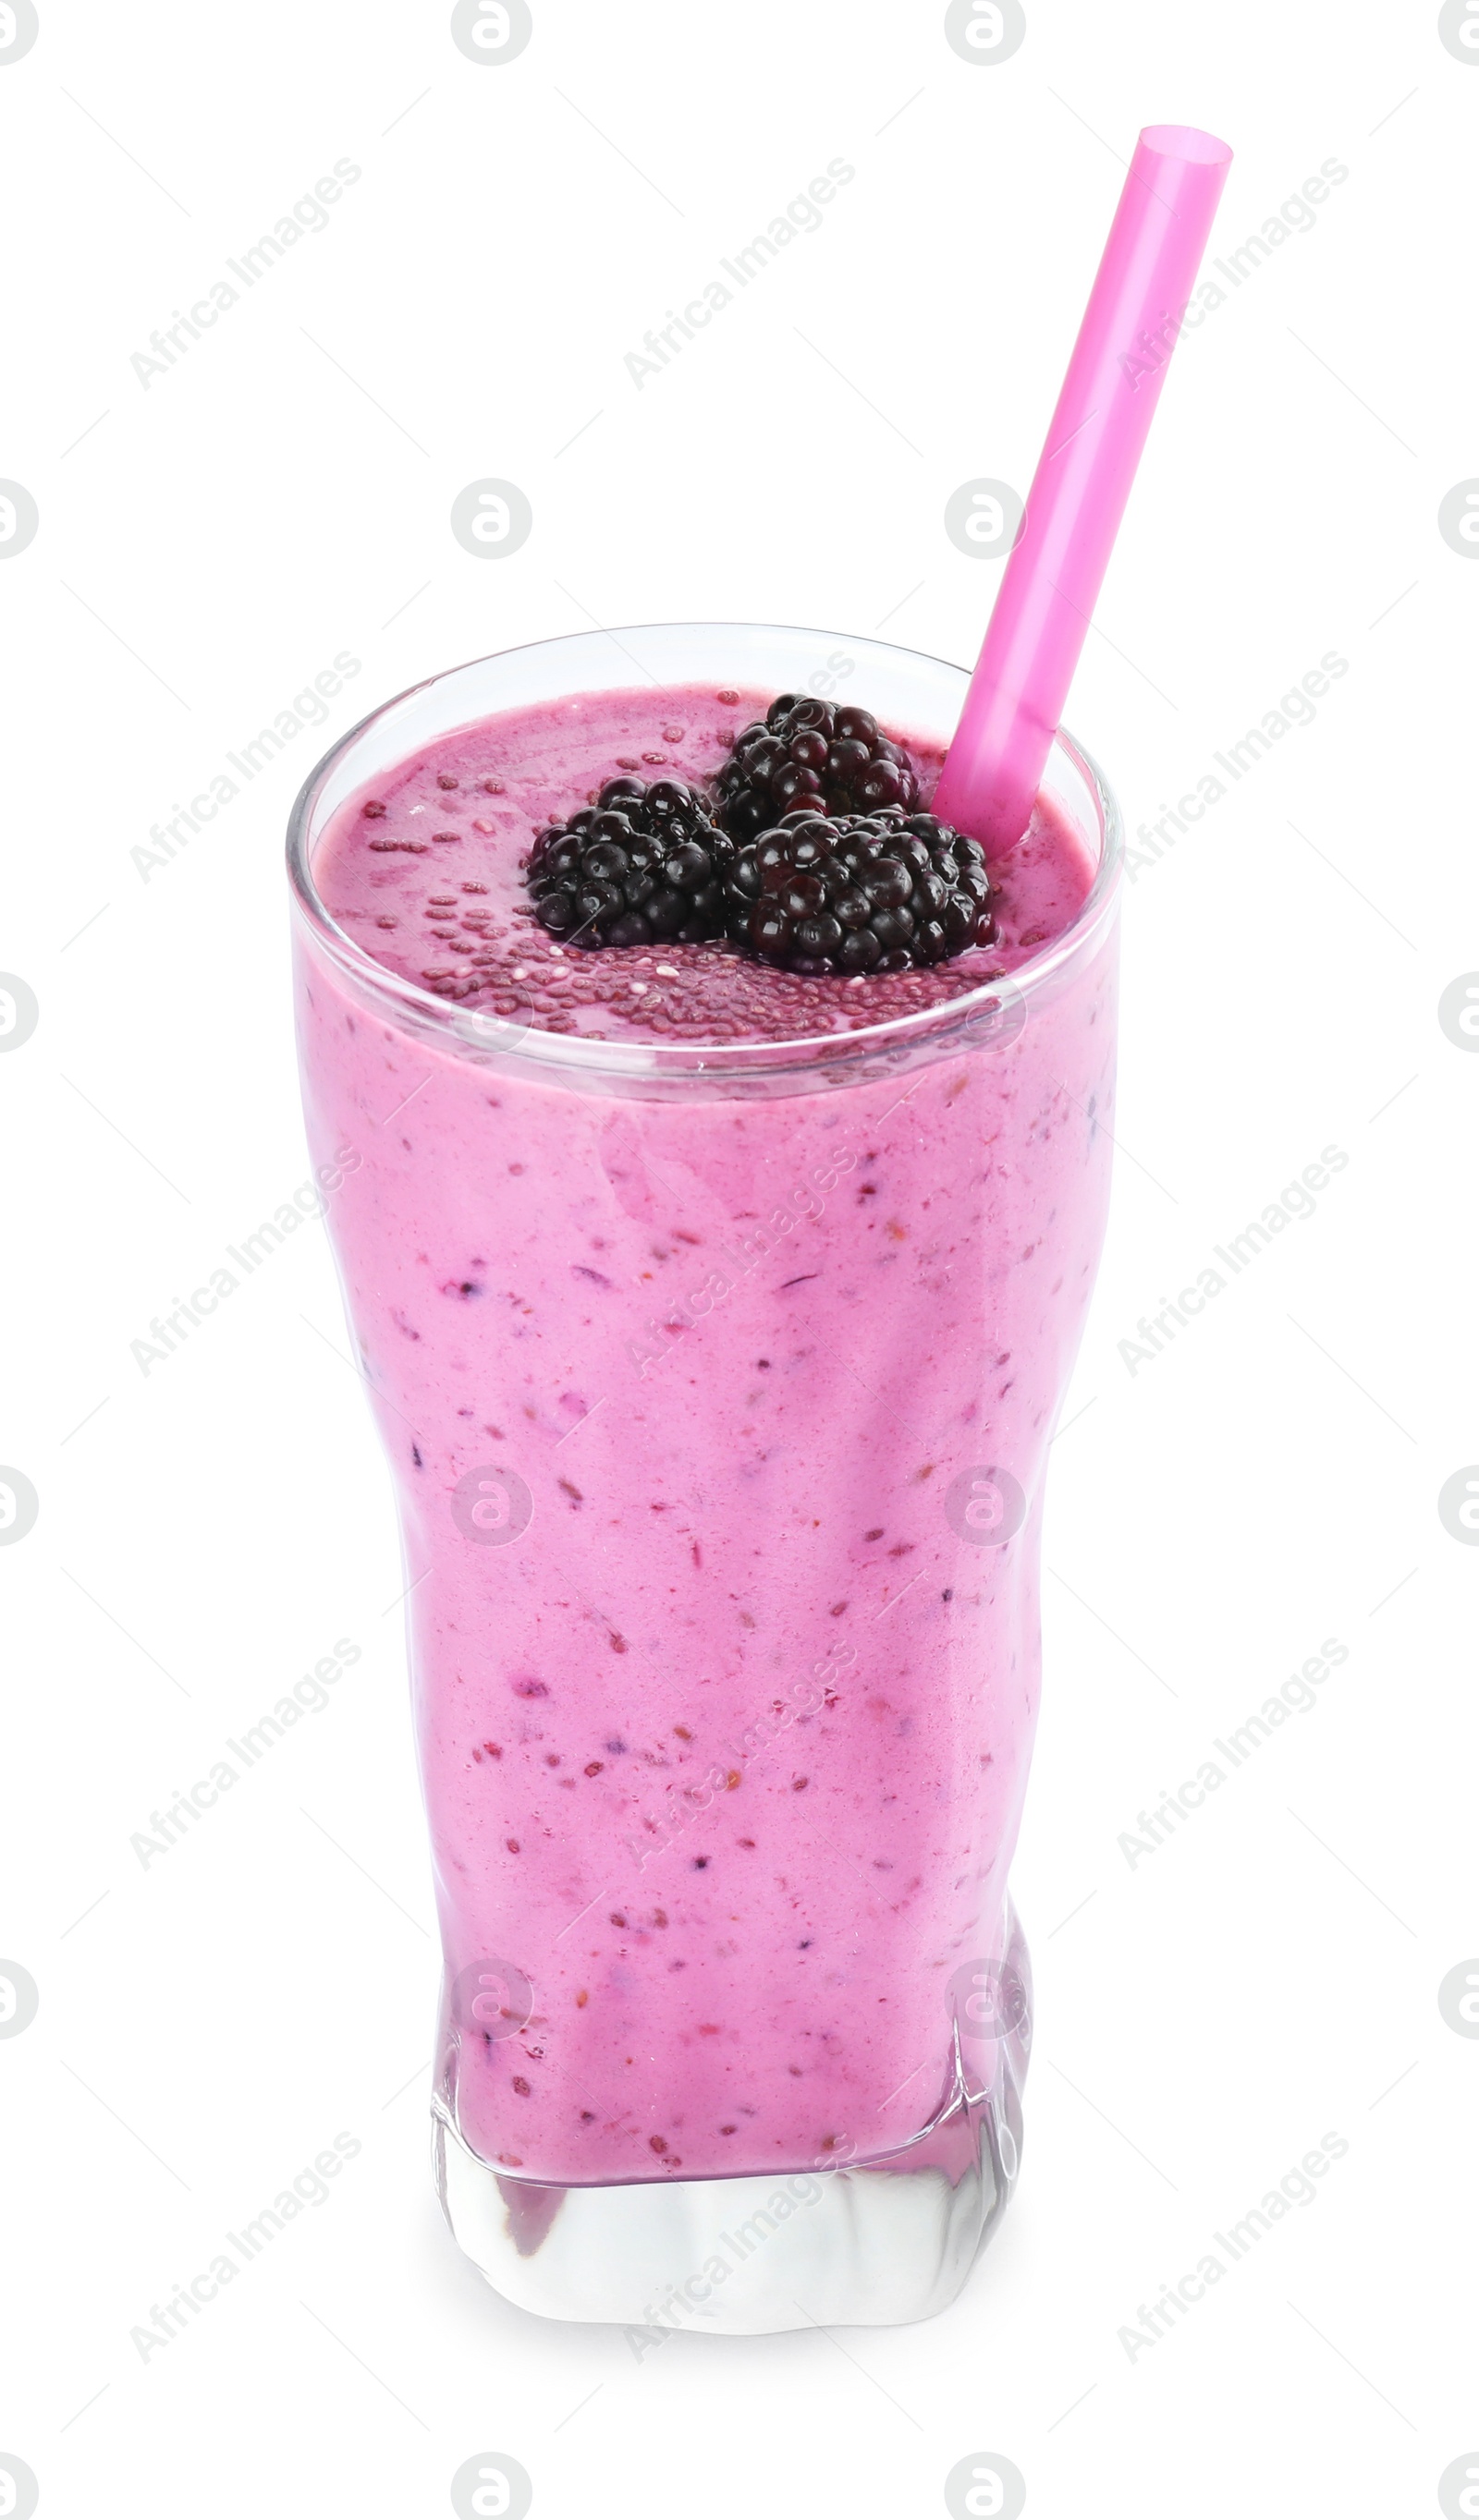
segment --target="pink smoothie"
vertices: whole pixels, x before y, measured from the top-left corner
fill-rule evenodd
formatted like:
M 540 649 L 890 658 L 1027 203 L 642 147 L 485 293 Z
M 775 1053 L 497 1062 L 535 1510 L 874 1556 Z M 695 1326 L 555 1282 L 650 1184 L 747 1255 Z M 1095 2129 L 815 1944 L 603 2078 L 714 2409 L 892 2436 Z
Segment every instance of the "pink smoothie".
M 405 1543 L 416 1711 L 449 1981 L 463 1988 L 447 2028 L 445 2095 L 468 2143 L 499 2170 L 553 2183 L 733 2175 L 886 2154 L 930 2122 L 952 2087 L 951 1978 L 967 1961 L 998 1958 L 1039 1688 L 1038 1536 L 1046 1451 L 1079 1340 L 1104 1228 L 1113 1093 L 1113 937 L 1032 990 L 1024 1028 L 739 1081 L 581 1075 L 518 1054 L 483 1056 L 388 1007 L 300 924 L 300 1020 L 312 1154 L 345 1173 L 330 1224 L 367 1382 L 395 1473 Z M 529 919 L 519 868 L 534 834 L 624 768 L 701 782 L 773 695 L 690 689 L 607 692 L 488 719 L 444 738 L 340 807 L 313 867 L 330 918 L 387 969 L 469 1010 L 619 1044 L 832 1041 L 1024 969 L 1076 921 L 1094 874 L 1089 843 L 1048 810 L 994 877 L 999 941 L 931 970 L 856 980 L 791 977 L 709 945 L 584 953 L 555 945 Z M 1026 1501 L 1024 1524 L 992 1546 L 971 1484 L 989 1466 Z M 480 1963 L 490 1963 L 503 2007 L 468 2008 Z M 900 728 L 929 797 L 940 754 Z

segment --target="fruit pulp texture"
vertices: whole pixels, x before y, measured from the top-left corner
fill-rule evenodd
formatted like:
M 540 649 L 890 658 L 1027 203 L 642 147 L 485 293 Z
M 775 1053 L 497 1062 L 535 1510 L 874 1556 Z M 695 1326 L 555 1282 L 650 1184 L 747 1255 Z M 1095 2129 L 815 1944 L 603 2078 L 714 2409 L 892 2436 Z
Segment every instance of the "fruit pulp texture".
M 1036 997 L 1021 1034 L 815 1090 L 745 1095 L 701 1080 L 676 1096 L 604 1092 L 508 1060 L 495 1071 L 388 1017 L 300 930 L 300 1025 L 313 1157 L 342 1173 L 329 1227 L 402 1514 L 416 1722 L 449 1982 L 512 1964 L 531 1994 L 485 2031 L 459 2013 L 453 2106 L 467 2141 L 492 2166 L 553 2183 L 741 2175 L 887 2153 L 927 2123 L 950 2089 L 954 1973 L 998 1955 L 1039 1692 L 1039 1526 L 1046 1451 L 1078 1344 L 1103 1234 L 1113 1088 L 1114 954 L 1107 941 Z M 535 967 L 517 867 L 533 834 L 635 757 L 648 777 L 704 778 L 766 696 L 672 691 L 593 695 L 465 727 L 347 800 L 320 841 L 314 874 L 331 916 L 390 968 L 419 977 L 434 958 L 406 941 L 432 890 L 486 909 L 500 986 Z M 581 1004 L 535 987 L 534 1023 L 641 1039 L 647 997 L 675 1010 L 646 1037 L 685 1039 L 696 995 L 761 1039 L 855 1027 L 886 991 L 911 1005 L 1022 963 L 1074 920 L 1093 877 L 1089 843 L 1041 804 L 1027 838 L 999 870 L 998 945 L 935 969 L 878 980 L 800 979 L 698 946 L 580 957 Z M 1027 1503 L 1022 1528 L 994 1545 L 968 1510 L 972 1471 L 1005 1467 Z M 460 836 L 374 852 L 368 839 L 437 830 Z M 928 797 L 940 752 L 908 740 Z
M 725 758 L 736 728 L 766 704 L 756 693 L 725 708 L 710 691 L 595 694 L 509 714 L 457 732 L 389 774 L 340 812 L 315 870 L 330 909 L 353 941 L 392 970 L 472 1011 L 533 1021 L 540 1029 L 620 1039 L 729 1042 L 851 1030 L 931 1008 L 1027 961 L 1078 912 L 1091 876 L 1081 842 L 1039 811 L 1004 878 L 996 940 L 924 971 L 810 978 L 763 967 L 730 946 L 661 944 L 590 951 L 546 935 L 533 920 L 521 865 L 535 834 L 595 798 L 604 781 L 619 774 L 699 784 Z M 926 803 L 941 765 L 938 746 L 910 742 Z

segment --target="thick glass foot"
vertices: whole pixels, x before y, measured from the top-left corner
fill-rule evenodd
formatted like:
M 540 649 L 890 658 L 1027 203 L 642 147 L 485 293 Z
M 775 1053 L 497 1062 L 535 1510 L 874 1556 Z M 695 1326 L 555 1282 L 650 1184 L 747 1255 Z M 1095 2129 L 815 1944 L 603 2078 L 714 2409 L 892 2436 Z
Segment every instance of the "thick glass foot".
M 739 2335 L 837 2324 L 888 2325 L 927 2318 L 953 2300 L 1010 2198 L 1018 2171 L 1022 2133 L 1020 2097 L 1031 2031 L 1024 2001 L 1016 2018 L 987 2042 L 957 2035 L 946 2104 L 907 2145 L 867 2161 L 737 2178 L 560 2187 L 494 2170 L 469 2149 L 440 2094 L 434 2102 L 434 2159 L 438 2187 L 449 2227 L 460 2246 L 505 2299 L 545 2317 L 623 2324 L 639 2359 L 675 2330 Z M 1018 1939 L 1013 1954 L 1025 1986 L 1027 1958 Z

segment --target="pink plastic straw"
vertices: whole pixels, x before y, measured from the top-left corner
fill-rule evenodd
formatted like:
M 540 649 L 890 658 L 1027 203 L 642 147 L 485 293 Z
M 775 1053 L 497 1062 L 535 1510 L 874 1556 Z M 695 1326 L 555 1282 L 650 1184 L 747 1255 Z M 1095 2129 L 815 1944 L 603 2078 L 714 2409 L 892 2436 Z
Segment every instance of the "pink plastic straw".
M 1220 141 L 1192 127 L 1153 126 L 1141 132 L 1026 507 L 1025 526 L 1009 559 L 957 729 L 931 808 L 981 842 L 993 858 L 1013 847 L 1026 829 L 1221 196 L 1232 152 Z

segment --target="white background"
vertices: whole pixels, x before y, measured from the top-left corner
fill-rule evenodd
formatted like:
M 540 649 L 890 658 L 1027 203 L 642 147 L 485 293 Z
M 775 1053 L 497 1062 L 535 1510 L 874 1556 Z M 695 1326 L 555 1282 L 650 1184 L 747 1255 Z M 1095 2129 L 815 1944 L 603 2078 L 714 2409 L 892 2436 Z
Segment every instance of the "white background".
M 36 992 L 37 1031 L 0 1063 L 12 1195 L 1 1456 L 36 1485 L 37 1526 L 6 1552 L 0 1947 L 40 1988 L 36 2020 L 0 2048 L 7 2158 L 0 2446 L 35 2470 L 44 2513 L 442 2513 L 459 2463 L 496 2448 L 531 2471 L 536 2514 L 941 2513 L 947 2469 L 986 2449 L 1022 2469 L 1030 2513 L 1436 2513 L 1439 2473 L 1475 2445 L 1475 2042 L 1440 2017 L 1439 1982 L 1478 1948 L 1472 1605 L 1479 1556 L 1439 1522 L 1439 1487 L 1479 1455 L 1469 1276 L 1478 1063 L 1439 1028 L 1439 994 L 1479 961 L 1471 705 L 1477 568 L 1439 537 L 1439 500 L 1479 469 L 1471 344 L 1478 68 L 1444 49 L 1430 6 L 1035 0 L 1013 60 L 969 67 L 945 43 L 941 8 L 857 0 L 540 0 L 520 60 L 475 67 L 421 0 L 261 0 L 250 11 L 41 0 L 39 41 L 0 72 L 8 393 L 0 464 L 39 504 L 38 535 L 1 566 L 6 967 Z M 427 2063 L 438 1967 L 405 1699 L 391 1493 L 350 1368 L 322 1230 L 306 1228 L 170 1360 L 142 1375 L 130 1342 L 306 1178 L 290 1036 L 281 826 L 310 761 L 379 698 L 463 656 L 597 623 L 727 616 L 837 625 L 970 661 L 998 577 L 945 537 L 946 498 L 976 474 L 1027 484 L 1137 126 L 1201 120 L 1237 152 L 1213 249 L 1228 253 L 1333 157 L 1349 179 L 1179 349 L 1069 712 L 1138 825 L 1182 791 L 1332 649 L 1350 667 L 1318 708 L 1129 892 L 1120 1160 L 1108 1250 L 1048 1504 L 1044 1712 L 1015 1886 L 1039 1973 L 1025 2173 L 1012 2215 L 955 2309 L 921 2328 L 670 2343 L 638 2364 L 618 2330 L 545 2325 L 503 2306 L 453 2250 L 427 2175 Z M 362 1660 L 182 1844 L 142 1868 L 129 1837 L 342 1637 Z M 856 179 L 784 258 L 640 391 L 623 359 L 838 155 Z M 363 2146 L 329 2195 L 147 2364 L 129 2334 L 343 2129 Z M 1119 1836 L 1329 1637 L 1350 1659 L 1171 1842 L 1131 1868 Z M 363 169 L 329 220 L 146 390 L 129 359 L 344 156 Z M 332 712 L 147 881 L 130 853 L 343 650 L 362 667 Z M 1332 1143 L 1348 1167 L 1175 1345 L 1132 1375 L 1119 1343 Z M 1174 2332 L 1131 2361 L 1117 2333 L 1329 2131 L 1349 2153 Z M 464 554 L 447 528 L 455 493 L 490 473 L 528 492 L 533 534 L 497 565 Z

